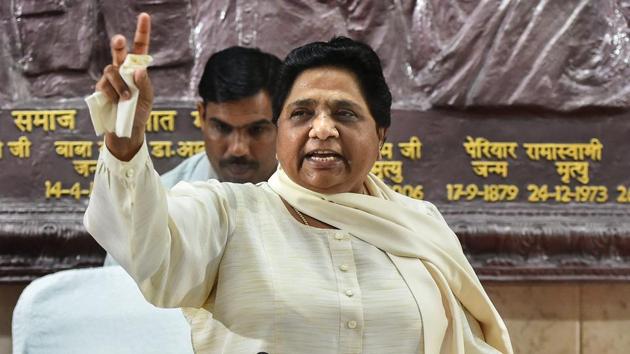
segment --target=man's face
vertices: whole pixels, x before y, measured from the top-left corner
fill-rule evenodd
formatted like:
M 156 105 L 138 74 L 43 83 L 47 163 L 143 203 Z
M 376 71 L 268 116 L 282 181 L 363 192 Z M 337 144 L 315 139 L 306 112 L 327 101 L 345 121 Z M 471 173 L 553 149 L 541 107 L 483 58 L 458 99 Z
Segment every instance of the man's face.
M 243 99 L 221 103 L 208 102 L 205 106 L 202 102 L 198 104 L 199 113 L 202 118 L 202 130 L 204 135 L 206 152 L 211 164 L 221 181 L 241 183 L 249 182 L 256 183 L 267 180 L 276 168 L 275 149 L 276 129 L 272 121 L 272 112 L 270 96 L 262 89 L 259 93 Z

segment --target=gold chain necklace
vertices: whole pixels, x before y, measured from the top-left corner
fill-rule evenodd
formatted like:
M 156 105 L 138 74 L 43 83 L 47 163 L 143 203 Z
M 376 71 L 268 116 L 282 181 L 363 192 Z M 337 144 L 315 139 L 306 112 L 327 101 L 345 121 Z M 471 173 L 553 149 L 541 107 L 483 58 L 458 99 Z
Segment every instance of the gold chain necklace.
M 307 226 L 310 226 L 303 214 L 298 210 L 294 207 L 292 206 L 293 209 L 298 215 L 301 219 L 303 223 Z
M 310 226 L 310 225 L 303 214 L 293 206 L 291 206 L 293 209 L 298 215 L 302 221 L 306 226 Z M 362 194 L 368 194 L 369 196 L 369 193 L 367 188 L 364 183 L 363 186 L 364 190 L 365 188 L 365 193 L 362 190 Z

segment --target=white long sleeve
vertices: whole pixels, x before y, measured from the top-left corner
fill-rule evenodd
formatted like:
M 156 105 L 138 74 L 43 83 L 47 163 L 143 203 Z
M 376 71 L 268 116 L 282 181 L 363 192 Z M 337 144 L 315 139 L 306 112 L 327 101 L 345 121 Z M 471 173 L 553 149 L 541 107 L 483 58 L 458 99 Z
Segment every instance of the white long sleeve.
M 210 293 L 230 231 L 229 213 L 225 191 L 217 181 L 203 183 L 204 188 L 193 188 L 190 184 L 181 183 L 169 192 L 162 185 L 149 157 L 146 142 L 129 163 L 118 160 L 105 147 L 101 153 L 97 167 L 92 195 L 84 219 L 84 223 L 88 231 L 126 270 L 134 279 L 149 302 L 162 307 L 201 307 Z

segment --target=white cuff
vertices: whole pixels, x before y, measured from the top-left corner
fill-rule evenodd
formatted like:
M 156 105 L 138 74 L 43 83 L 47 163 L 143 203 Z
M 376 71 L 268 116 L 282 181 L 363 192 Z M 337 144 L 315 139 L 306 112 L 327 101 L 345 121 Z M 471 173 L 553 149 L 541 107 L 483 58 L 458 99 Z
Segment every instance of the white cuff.
M 132 180 L 137 177 L 139 172 L 146 168 L 153 168 L 148 149 L 146 137 L 140 149 L 133 157 L 130 161 L 122 161 L 117 158 L 110 152 L 105 144 L 104 145 L 99 157 L 99 163 L 115 176 L 119 177 L 126 180 Z M 99 172 L 102 169 L 98 168 Z

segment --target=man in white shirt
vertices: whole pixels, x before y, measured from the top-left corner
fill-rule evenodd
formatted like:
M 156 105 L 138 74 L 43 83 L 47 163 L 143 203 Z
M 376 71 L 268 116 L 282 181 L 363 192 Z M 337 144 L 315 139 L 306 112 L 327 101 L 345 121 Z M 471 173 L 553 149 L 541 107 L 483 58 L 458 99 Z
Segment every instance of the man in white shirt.
M 276 168 L 275 145 L 276 128 L 271 120 L 272 116 L 271 100 L 277 75 L 281 61 L 274 56 L 256 49 L 240 47 L 230 47 L 212 55 L 206 65 L 198 87 L 198 93 L 203 100 L 197 104 L 205 145 L 206 152 L 190 157 L 175 168 L 162 176 L 162 183 L 169 188 L 178 182 L 211 179 L 240 183 L 266 181 Z

